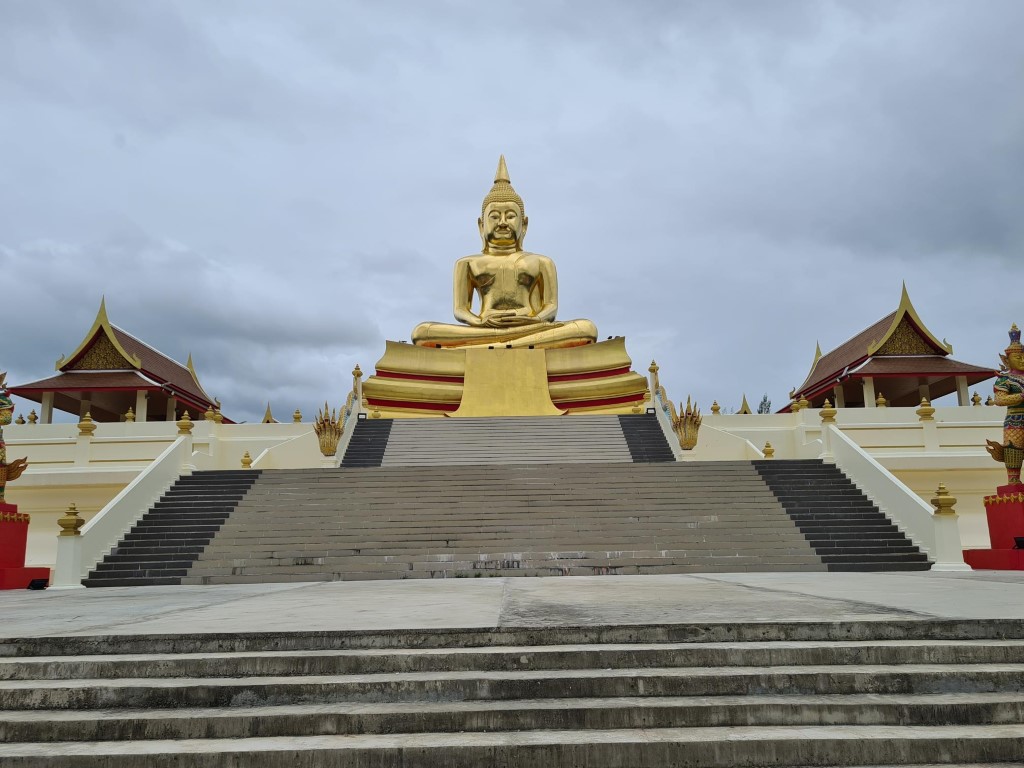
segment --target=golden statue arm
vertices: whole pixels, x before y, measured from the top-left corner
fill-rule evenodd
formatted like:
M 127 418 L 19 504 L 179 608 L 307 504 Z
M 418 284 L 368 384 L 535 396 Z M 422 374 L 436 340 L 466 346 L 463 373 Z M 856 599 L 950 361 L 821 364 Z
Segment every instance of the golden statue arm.
M 455 319 L 470 326 L 479 327 L 484 325 L 483 319 L 478 315 L 472 312 L 473 287 L 470 278 L 470 270 L 469 259 L 461 258 L 456 262 L 453 275 L 453 310 Z

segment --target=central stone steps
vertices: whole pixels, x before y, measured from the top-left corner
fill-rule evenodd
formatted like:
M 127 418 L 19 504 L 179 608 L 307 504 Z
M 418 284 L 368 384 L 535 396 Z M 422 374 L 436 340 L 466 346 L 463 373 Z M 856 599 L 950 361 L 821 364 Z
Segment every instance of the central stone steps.
M 1024 753 L 1024 621 L 896 620 L 843 622 L 773 622 L 567 627 L 503 627 L 472 629 L 33 638 L 0 640 L 0 763 L 6 768 L 36 768 L 58 764 L 74 768 L 249 765 L 290 766 L 585 766 L 597 768 L 700 766 L 869 766 L 1014 762 Z
M 181 582 L 195 584 L 262 581 L 462 577 L 505 575 L 573 575 L 795 570 L 825 570 L 825 566 L 749 462 L 598 463 L 417 466 L 264 472 Z

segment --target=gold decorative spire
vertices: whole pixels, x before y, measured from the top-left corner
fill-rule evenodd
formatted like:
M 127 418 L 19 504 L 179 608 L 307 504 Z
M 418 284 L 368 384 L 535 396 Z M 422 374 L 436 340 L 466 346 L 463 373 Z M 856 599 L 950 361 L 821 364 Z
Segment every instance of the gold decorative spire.
M 96 430 L 97 426 L 91 417 L 91 413 L 87 412 L 81 419 L 78 424 L 79 436 L 83 437 L 90 438 Z
M 835 417 L 838 411 L 832 405 L 829 399 L 826 398 L 820 411 L 820 417 L 823 424 L 832 424 L 836 423 Z
M 712 404 L 711 409 L 712 414 L 716 415 L 720 415 L 721 408 L 716 399 Z
M 486 209 L 488 204 L 495 202 L 515 202 L 525 217 L 525 207 L 522 199 L 512 186 L 510 181 L 504 156 L 501 154 L 496 172 L 493 186 L 483 200 L 481 208 L 481 216 Z
M 935 408 L 931 406 L 930 402 L 926 397 L 922 397 L 920 405 L 915 412 L 919 417 L 919 421 L 933 421 L 934 419 Z
M 264 424 L 278 423 L 274 418 L 272 414 L 270 402 L 268 401 L 265 413 L 262 422 Z
M 753 413 L 750 407 L 744 394 L 742 398 L 741 408 L 737 411 L 737 415 L 748 415 Z

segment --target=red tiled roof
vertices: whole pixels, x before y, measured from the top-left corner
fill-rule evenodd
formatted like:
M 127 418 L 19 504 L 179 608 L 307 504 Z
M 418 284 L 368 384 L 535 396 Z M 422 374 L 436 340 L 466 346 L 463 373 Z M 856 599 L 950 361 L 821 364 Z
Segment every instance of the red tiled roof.
M 135 371 L 98 371 L 96 372 L 65 372 L 49 378 L 9 388 L 12 393 L 22 396 L 31 392 L 46 391 L 94 391 L 123 389 L 128 390 L 161 390 L 160 384 Z
M 948 357 L 925 355 L 921 356 L 895 356 L 873 357 L 853 373 L 854 377 L 877 376 L 898 376 L 902 375 L 943 377 L 966 375 L 970 386 L 998 375 L 996 370 L 967 364 Z
M 126 352 L 138 358 L 142 364 L 141 368 L 144 373 L 159 382 L 168 384 L 174 391 L 203 406 L 216 406 L 213 401 L 196 382 L 188 368 L 153 348 L 116 326 L 111 327 L 117 339 Z
M 878 341 L 887 332 L 898 313 L 894 311 L 820 358 L 804 382 L 795 392 L 798 399 L 801 394 L 810 392 L 826 382 L 836 378 L 849 366 L 859 363 L 867 357 L 867 350 L 871 344 Z

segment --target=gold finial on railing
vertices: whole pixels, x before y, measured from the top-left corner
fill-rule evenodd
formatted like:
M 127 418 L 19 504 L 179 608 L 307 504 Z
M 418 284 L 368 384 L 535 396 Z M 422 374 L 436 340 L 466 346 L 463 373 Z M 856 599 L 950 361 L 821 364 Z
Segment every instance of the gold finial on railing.
M 91 417 L 91 413 L 87 412 L 81 419 L 78 424 L 79 436 L 90 438 L 96 430 L 97 426 Z
M 975 406 L 982 406 L 982 400 L 979 394 L 975 391 L 971 399 L 972 405 Z
M 801 396 L 800 401 L 799 399 L 800 410 L 805 410 L 810 408 L 811 404 L 809 400 L 805 396 Z
M 710 411 L 714 415 L 719 415 L 721 411 L 721 407 L 717 402 L 717 400 L 713 401 Z
M 69 503 L 66 513 L 57 520 L 58 524 L 62 529 L 58 535 L 62 537 L 81 536 L 79 529 L 86 523 L 79 515 L 75 503 Z
M 24 418 L 20 413 L 15 421 L 15 424 L 22 425 L 26 423 L 25 419 Z
M 379 409 L 375 407 L 374 408 L 371 413 L 371 418 L 376 419 L 382 418 L 381 417 L 381 413 Z
M 956 515 L 954 507 L 957 502 L 957 498 L 953 497 L 949 492 L 944 483 L 940 483 L 936 492 L 936 496 L 931 499 L 931 504 L 936 508 L 934 515 Z
M 176 426 L 178 427 L 178 436 L 190 436 L 193 429 L 194 424 L 190 417 L 189 412 L 185 410 L 181 419 L 176 422 Z
M 820 411 L 821 420 L 823 424 L 832 424 L 836 423 L 835 417 L 837 413 L 837 409 L 833 407 L 830 401 L 826 398 Z
M 357 380 L 362 377 L 363 373 L 358 363 L 354 367 L 352 374 L 353 378 Z
M 993 399 L 991 395 L 986 398 L 986 399 L 984 404 L 987 406 L 991 406 L 995 405 L 994 399 Z
M 128 411 L 124 415 L 124 419 L 126 423 L 134 423 L 136 420 L 136 416 L 133 409 L 130 405 Z
M 922 397 L 921 404 L 915 411 L 918 416 L 920 421 L 933 421 L 934 419 L 935 408 L 931 406 L 930 402 L 927 397 Z
M 241 467 L 244 469 L 250 469 L 253 461 L 249 451 L 245 451 L 241 459 Z
M 323 409 L 318 413 L 314 425 L 314 430 L 318 437 L 322 454 L 326 457 L 336 456 L 338 446 L 342 433 L 342 427 L 341 420 L 336 413 L 330 411 L 326 400 Z
M 659 372 L 660 368 L 652 358 L 652 360 L 648 370 L 651 376 L 651 380 L 652 388 L 656 391 L 660 388 L 660 383 Z
M 207 409 L 204 414 L 204 420 L 213 422 L 215 419 L 215 414 L 214 409 L 211 404 Z
M 800 400 L 794 399 L 790 405 L 790 413 L 798 413 L 801 409 Z
M 875 402 L 876 407 L 882 408 L 883 407 L 887 407 L 887 401 L 883 394 L 884 393 L 879 392 Z
M 214 422 L 218 424 L 222 424 L 224 420 L 224 417 L 221 411 L 219 403 L 217 407 L 214 411 Z
M 28 423 L 31 425 L 35 425 L 38 421 L 38 416 L 33 408 L 30 412 L 28 419 Z
M 302 423 L 302 414 L 300 409 L 296 408 L 292 415 L 293 423 Z
M 773 459 L 775 452 L 775 450 L 769 441 L 766 441 L 762 452 L 765 459 Z

